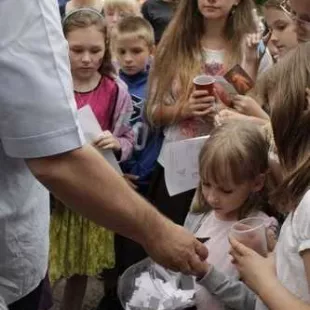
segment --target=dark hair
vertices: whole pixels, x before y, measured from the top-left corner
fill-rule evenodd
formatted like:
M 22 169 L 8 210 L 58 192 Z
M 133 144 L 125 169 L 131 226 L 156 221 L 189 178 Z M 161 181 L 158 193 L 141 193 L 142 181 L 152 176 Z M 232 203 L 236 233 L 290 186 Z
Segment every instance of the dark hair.
M 94 25 L 102 34 L 105 41 L 105 51 L 101 66 L 98 71 L 101 75 L 109 76 L 115 73 L 115 69 L 112 63 L 112 58 L 110 50 L 110 42 L 107 30 L 107 25 L 105 20 L 101 13 L 94 9 L 88 8 L 82 8 L 71 12 L 66 16 L 64 17 L 63 22 L 63 30 L 65 37 L 72 31 L 76 29 L 80 29 L 87 28 Z

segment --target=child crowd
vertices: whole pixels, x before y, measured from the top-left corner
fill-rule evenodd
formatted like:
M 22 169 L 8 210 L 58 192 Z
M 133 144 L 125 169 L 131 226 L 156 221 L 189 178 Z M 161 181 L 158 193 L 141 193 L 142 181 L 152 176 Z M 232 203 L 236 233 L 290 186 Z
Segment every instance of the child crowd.
M 303 5 L 294 4 L 305 0 L 268 0 L 258 9 L 251 0 L 146 0 L 142 5 L 138 0 L 70 1 L 66 4 L 62 21 L 64 34 L 69 46 L 69 55 L 76 102 L 79 109 L 87 105 L 91 107 L 103 131 L 92 143 L 95 148 L 113 151 L 130 186 L 141 194 L 165 215 L 179 225 L 183 225 L 197 236 L 206 236 L 210 238 L 206 243 L 209 253 L 204 272 L 197 277 L 195 310 L 226 309 L 310 309 L 310 191 L 310 42 L 310 8 L 307 15 L 296 13 Z M 61 310 L 81 310 L 89 276 L 100 276 L 105 283 L 105 293 L 97 309 L 122 309 L 117 296 L 117 279 L 128 267 L 146 257 L 143 248 L 132 241 L 100 227 L 70 210 L 56 199 L 53 204 L 50 232 L 49 278 L 53 286 L 62 278 L 67 278 Z M 200 181 L 197 188 L 171 197 L 168 192 L 165 177 L 166 162 L 163 153 L 170 142 L 210 135 L 200 153 L 199 162 Z M 200 74 L 211 75 L 217 80 L 238 63 L 256 84 L 248 93 L 229 96 L 228 101 L 216 86 L 214 94 L 194 88 L 193 79 Z M 231 226 L 239 220 L 252 216 L 263 218 L 266 224 L 270 255 L 266 259 L 229 236 Z M 261 44 L 268 46 L 260 56 L 257 47 Z

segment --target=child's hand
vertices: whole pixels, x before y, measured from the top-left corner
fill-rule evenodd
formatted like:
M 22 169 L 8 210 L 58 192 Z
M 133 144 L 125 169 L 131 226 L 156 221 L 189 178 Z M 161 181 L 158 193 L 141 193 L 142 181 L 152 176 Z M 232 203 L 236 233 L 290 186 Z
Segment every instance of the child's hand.
M 125 181 L 126 181 L 129 186 L 135 190 L 137 190 L 138 187 L 137 186 L 135 183 L 135 180 L 136 182 L 139 178 L 138 176 L 129 174 L 124 174 Z
M 253 250 L 245 246 L 234 238 L 230 238 L 230 242 L 232 247 L 230 253 L 233 258 L 233 262 L 238 270 L 243 281 L 253 290 L 257 293 L 263 288 L 266 282 L 270 281 L 276 281 L 277 278 L 276 273 L 275 263 L 273 254 L 270 254 L 266 259 L 257 253 Z
M 246 115 L 251 116 L 262 118 L 268 118 L 268 116 L 263 110 L 259 104 L 252 98 L 250 96 L 237 95 L 233 96 L 232 101 L 234 109 L 238 111 L 238 112 Z
M 213 104 L 215 100 L 215 97 L 211 96 L 209 96 L 208 91 L 202 90 L 194 90 L 191 95 L 189 99 L 189 103 L 182 107 L 181 112 L 181 118 L 184 119 L 195 117 L 201 117 L 206 116 L 211 113 L 214 112 Z
M 197 281 L 199 281 L 203 279 L 205 277 L 209 270 L 209 265 L 210 267 L 209 262 L 208 264 L 206 260 L 205 262 L 205 263 L 204 267 L 205 266 L 204 270 L 203 270 L 196 275 L 197 277 Z
M 273 251 L 275 247 L 277 242 L 277 238 L 275 232 L 270 228 L 269 227 L 266 231 L 267 244 L 268 252 L 273 252 Z
M 115 151 L 119 151 L 121 148 L 119 141 L 115 138 L 111 132 L 107 130 L 108 131 L 103 131 L 99 137 L 93 142 L 93 145 L 98 148 L 105 149 L 111 149 Z
M 231 120 L 238 120 L 242 121 L 243 120 L 247 120 L 248 118 L 247 116 L 239 113 L 238 112 L 231 109 L 224 109 L 220 111 L 219 112 L 215 117 L 215 123 L 216 125 L 220 125 Z
M 259 60 L 257 50 L 259 44 L 261 40 L 261 34 L 259 33 L 253 33 L 248 35 L 247 34 L 244 45 L 244 51 L 243 56 L 244 54 L 244 59 L 243 61 L 247 64 L 256 64 L 258 61 Z

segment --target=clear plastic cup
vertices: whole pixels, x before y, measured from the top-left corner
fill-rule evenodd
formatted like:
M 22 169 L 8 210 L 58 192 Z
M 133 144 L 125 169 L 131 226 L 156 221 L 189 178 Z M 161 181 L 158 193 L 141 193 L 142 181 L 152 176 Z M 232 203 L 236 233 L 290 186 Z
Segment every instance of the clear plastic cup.
M 266 230 L 265 221 L 263 218 L 255 217 L 251 217 L 239 221 L 232 226 L 229 235 L 233 237 L 240 242 L 246 246 L 254 250 L 261 255 L 266 257 L 268 253 L 267 245 Z

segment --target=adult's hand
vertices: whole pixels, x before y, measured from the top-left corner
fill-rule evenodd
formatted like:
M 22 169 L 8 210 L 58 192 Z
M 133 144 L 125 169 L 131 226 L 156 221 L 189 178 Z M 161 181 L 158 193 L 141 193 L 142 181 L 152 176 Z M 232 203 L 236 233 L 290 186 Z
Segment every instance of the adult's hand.
M 270 253 L 266 259 L 251 249 L 239 242 L 234 238 L 230 238 L 231 248 L 232 246 L 230 253 L 233 258 L 233 262 L 238 270 L 243 281 L 254 291 L 258 294 L 268 281 L 272 282 L 277 280 L 275 266 L 274 258 L 274 254 Z
M 158 263 L 174 271 L 180 271 L 185 274 L 201 275 L 205 271 L 206 267 L 205 261 L 208 255 L 207 248 L 201 243 L 190 233 L 182 227 L 174 224 L 169 221 L 163 226 L 159 227 L 158 232 L 152 237 L 147 240 L 144 246 L 149 255 Z
M 27 164 L 34 175 L 67 206 L 98 224 L 125 236 L 141 244 L 153 259 L 159 263 L 171 269 L 193 274 L 199 274 L 205 267 L 203 263 L 207 256 L 207 249 L 196 240 L 194 236 L 181 227 L 173 223 L 162 215 L 152 206 L 130 188 L 124 180 L 104 159 L 101 154 L 89 145 L 85 145 L 80 149 L 51 157 L 27 160 Z

